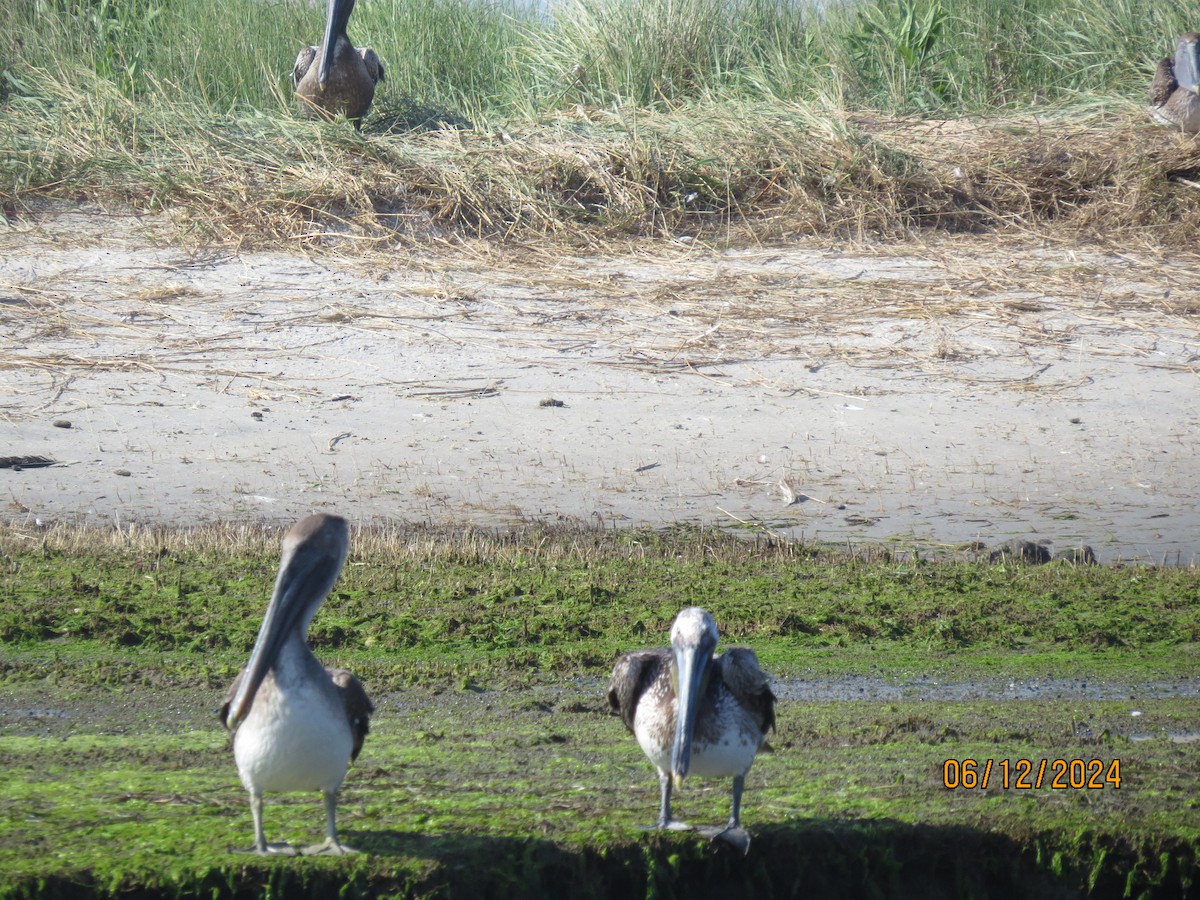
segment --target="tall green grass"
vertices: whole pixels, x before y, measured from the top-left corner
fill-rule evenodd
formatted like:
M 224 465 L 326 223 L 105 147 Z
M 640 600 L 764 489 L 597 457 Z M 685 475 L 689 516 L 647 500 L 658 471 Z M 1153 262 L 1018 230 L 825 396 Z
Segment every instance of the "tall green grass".
M 798 0 L 554 0 L 546 10 L 528 0 L 360 0 L 349 29 L 354 42 L 375 47 L 387 65 L 388 78 L 379 102 L 400 98 L 449 108 L 469 116 L 529 119 L 578 104 L 629 107 L 708 101 L 797 101 L 899 113 L 978 113 L 1005 107 L 1072 101 L 1085 94 L 1132 96 L 1142 93 L 1156 59 L 1170 50 L 1175 35 L 1200 25 L 1200 13 L 1186 3 L 1151 0 L 910 0 L 810 3 Z M 194 100 L 217 112 L 240 106 L 269 110 L 290 102 L 288 75 L 297 49 L 320 38 L 324 4 L 310 0 L 8 0 L 9 22 L 0 38 L 0 79 L 7 94 L 21 93 L 24 75 L 31 67 L 73 79 L 82 68 L 115 82 L 132 95 Z

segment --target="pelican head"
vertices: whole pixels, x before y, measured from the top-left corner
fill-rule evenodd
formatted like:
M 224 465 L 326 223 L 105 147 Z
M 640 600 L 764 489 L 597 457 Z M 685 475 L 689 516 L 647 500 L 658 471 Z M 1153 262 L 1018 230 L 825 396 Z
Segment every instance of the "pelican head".
M 345 519 L 331 515 L 312 515 L 295 525 L 283 539 L 279 574 L 249 661 L 237 692 L 229 705 L 226 724 L 231 731 L 248 715 L 259 687 L 275 663 L 281 649 L 291 638 L 305 642 L 309 625 L 335 582 L 345 561 L 349 542 L 348 526 Z
M 347 37 L 347 26 L 356 0 L 330 0 L 328 7 L 327 22 L 319 52 L 320 63 L 318 73 L 318 81 L 321 88 L 325 88 L 330 72 L 338 37 Z
M 708 612 L 695 606 L 681 611 L 675 619 L 670 635 L 673 658 L 672 674 L 677 701 L 674 739 L 672 749 L 672 777 L 678 784 L 688 774 L 698 707 L 707 689 L 713 654 L 718 642 L 718 631 L 714 620 Z
M 1193 32 L 1185 34 L 1180 38 L 1176 49 L 1174 66 L 1176 79 L 1181 87 L 1185 90 L 1200 96 L 1200 34 Z

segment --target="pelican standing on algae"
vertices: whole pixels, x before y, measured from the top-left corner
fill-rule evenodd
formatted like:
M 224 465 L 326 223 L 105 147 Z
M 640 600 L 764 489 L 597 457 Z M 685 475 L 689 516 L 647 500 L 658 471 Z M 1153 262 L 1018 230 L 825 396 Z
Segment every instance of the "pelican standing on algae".
M 219 712 L 222 723 L 232 732 L 233 750 L 241 781 L 249 792 L 255 837 L 250 853 L 296 855 L 296 849 L 287 844 L 267 844 L 263 826 L 263 792 L 321 790 L 326 810 L 325 843 L 306 848 L 301 853 L 339 855 L 356 852 L 338 841 L 336 830 L 336 799 L 350 762 L 357 757 L 366 735 L 373 706 L 357 678 L 346 670 L 323 668 L 307 645 L 307 629 L 341 571 L 348 549 L 348 527 L 345 519 L 331 515 L 312 515 L 297 524 L 284 536 L 279 574 L 249 661 L 232 685 Z
M 728 842 L 746 854 L 751 838 L 740 826 L 740 810 L 746 775 L 760 749 L 766 748 L 766 735 L 775 725 L 773 692 L 753 650 L 738 647 L 714 657 L 719 634 L 713 617 L 703 609 L 692 607 L 679 612 L 670 631 L 671 647 L 627 653 L 614 666 L 607 699 L 658 770 L 661 796 L 657 829 L 692 829 L 673 818 L 671 807 L 672 790 L 689 774 L 733 778 L 731 817 L 724 827 L 698 829 L 702 834 Z
M 1200 34 L 1191 31 L 1179 38 L 1174 58 L 1164 57 L 1159 63 L 1150 90 L 1150 116 L 1160 124 L 1171 126 L 1193 133 L 1200 132 Z
M 377 83 L 384 80 L 384 67 L 374 50 L 369 48 L 354 48 L 347 35 L 346 28 L 356 0 L 329 0 L 326 28 L 320 46 L 309 46 L 301 50 L 296 60 L 292 75 L 299 104 L 306 113 L 328 119 L 343 115 L 358 128 L 373 99 Z

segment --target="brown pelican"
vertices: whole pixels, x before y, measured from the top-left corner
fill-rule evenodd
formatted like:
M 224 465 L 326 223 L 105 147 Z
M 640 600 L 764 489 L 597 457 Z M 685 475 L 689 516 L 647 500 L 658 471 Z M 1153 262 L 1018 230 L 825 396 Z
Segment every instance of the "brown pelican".
M 373 706 L 359 681 L 349 671 L 323 668 L 306 644 L 307 628 L 340 573 L 348 548 L 348 528 L 345 519 L 330 515 L 313 515 L 296 524 L 283 539 L 279 574 L 249 662 L 231 686 L 220 712 L 221 722 L 231 731 L 235 758 L 242 783 L 249 792 L 255 835 L 253 853 L 295 855 L 295 849 L 286 844 L 266 844 L 262 816 L 264 791 L 322 790 L 326 809 L 326 842 L 301 851 L 307 854 L 343 854 L 357 852 L 339 842 L 336 835 L 336 798 L 350 762 L 357 757 L 366 735 Z
M 358 128 L 372 101 L 377 83 L 384 80 L 384 68 L 374 49 L 353 47 L 346 33 L 346 28 L 356 0 L 330 0 L 325 31 L 320 46 L 305 47 L 298 55 L 292 74 L 300 107 L 307 113 L 329 119 L 342 115 L 353 121 Z
M 714 658 L 719 633 L 711 614 L 695 606 L 678 613 L 671 630 L 671 647 L 627 653 L 615 663 L 608 694 L 609 704 L 635 736 L 646 755 L 658 769 L 662 799 L 656 828 L 689 829 L 671 816 L 671 788 L 689 774 L 733 777 L 732 811 L 726 827 L 699 829 L 709 837 L 724 839 L 745 853 L 749 850 L 750 837 L 740 826 L 740 808 L 745 779 L 758 751 L 766 747 L 766 733 L 774 727 L 774 696 L 753 650 L 736 647 Z
M 1155 121 L 1161 124 L 1173 126 L 1192 133 L 1200 132 L 1200 34 L 1192 32 L 1183 35 L 1178 42 L 1174 58 L 1164 57 L 1159 63 L 1150 90 L 1150 114 Z

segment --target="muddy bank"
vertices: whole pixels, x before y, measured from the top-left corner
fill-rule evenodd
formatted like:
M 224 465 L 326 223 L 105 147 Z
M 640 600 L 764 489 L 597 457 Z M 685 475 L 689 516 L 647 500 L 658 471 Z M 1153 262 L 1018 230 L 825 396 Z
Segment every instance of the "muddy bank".
M 575 851 L 536 839 L 477 838 L 460 840 L 400 833 L 374 837 L 349 832 L 348 837 L 383 857 L 418 855 L 425 860 L 425 874 L 373 877 L 316 866 L 248 864 L 234 868 L 213 867 L 193 879 L 155 888 L 130 886 L 120 891 L 120 897 L 151 898 L 200 895 L 212 898 L 370 896 L 461 898 L 541 898 L 560 895 L 576 898 L 719 898 L 759 896 L 800 896 L 816 899 L 882 895 L 896 900 L 942 898 L 1122 898 L 1130 888 L 1142 898 L 1185 897 L 1195 860 L 1190 846 L 1163 847 L 1153 862 L 1125 842 L 1084 837 L 1082 848 L 1065 848 L 1039 837 L 1024 845 L 1005 836 L 967 827 L 914 826 L 895 821 L 859 822 L 814 820 L 800 824 L 763 829 L 756 837 L 754 851 L 748 858 L 675 839 L 657 837 L 622 847 Z M 116 896 L 110 888 L 78 877 L 53 878 L 9 891 L 10 898 L 89 900 Z

